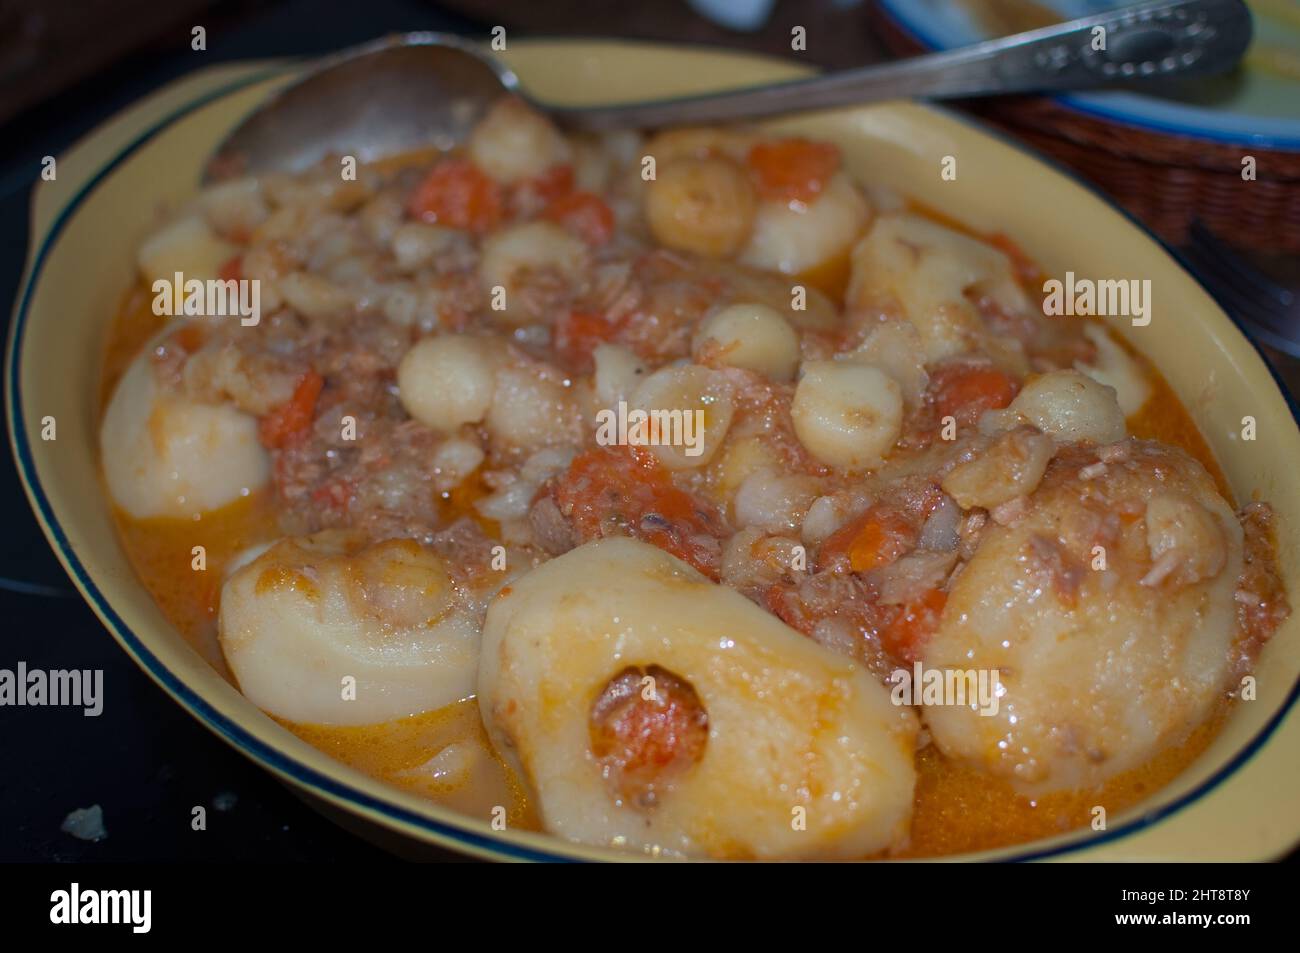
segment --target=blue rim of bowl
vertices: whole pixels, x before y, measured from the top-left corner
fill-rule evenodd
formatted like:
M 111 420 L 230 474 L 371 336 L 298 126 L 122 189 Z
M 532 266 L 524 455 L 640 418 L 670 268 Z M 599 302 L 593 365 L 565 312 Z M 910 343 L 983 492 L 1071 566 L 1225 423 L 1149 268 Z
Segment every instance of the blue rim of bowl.
M 1045 97 L 1072 111 L 1094 118 L 1153 132 L 1179 136 L 1246 148 L 1263 148 L 1289 152 L 1300 151 L 1300 136 L 1289 133 L 1254 133 L 1213 128 L 1137 113 L 1122 106 L 1108 106 L 1084 94 L 1058 93 Z M 898 0 L 878 0 L 879 9 L 896 28 L 925 50 L 938 51 L 949 48 L 915 18 L 908 15 L 906 5 Z M 1261 117 L 1261 122 L 1266 122 L 1268 117 Z
M 253 74 L 217 88 L 180 107 L 141 132 L 81 186 L 55 218 L 41 243 L 19 295 L 5 366 L 5 392 L 10 436 L 22 482 L 50 544 L 88 602 L 140 666 L 199 721 L 245 754 L 307 789 L 404 825 L 422 829 L 453 846 L 513 860 L 579 862 L 584 859 L 521 845 L 445 823 L 371 796 L 299 762 L 262 741 L 219 712 L 161 663 L 119 616 L 78 559 L 37 478 L 22 412 L 20 357 L 30 302 L 50 249 L 83 201 L 123 162 L 174 122 L 221 98 L 281 74 L 286 67 L 282 66 Z M 1186 794 L 1119 827 L 1051 847 L 998 858 L 1002 862 L 1024 862 L 1060 857 L 1113 841 L 1153 826 L 1209 793 L 1257 754 L 1289 712 L 1300 695 L 1300 678 L 1265 726 L 1217 772 Z M 1259 355 L 1299 427 L 1300 409 L 1240 322 L 1194 275 L 1184 258 L 1130 214 L 1074 173 L 1022 144 L 959 113 L 928 104 L 930 108 L 1052 168 L 1113 209 L 1170 255 L 1187 275 L 1215 301 Z

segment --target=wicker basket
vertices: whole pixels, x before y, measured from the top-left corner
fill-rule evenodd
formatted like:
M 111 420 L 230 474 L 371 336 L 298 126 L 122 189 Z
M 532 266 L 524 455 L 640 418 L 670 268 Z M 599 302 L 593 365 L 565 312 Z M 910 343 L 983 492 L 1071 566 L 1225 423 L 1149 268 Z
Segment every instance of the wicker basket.
M 1045 97 L 1002 97 L 967 101 L 965 108 L 1063 163 L 1097 185 L 1171 244 L 1184 244 L 1190 223 L 1198 218 L 1222 239 L 1241 247 L 1273 252 L 1300 253 L 1300 153 L 1230 144 L 1148 130 L 1079 113 Z M 922 52 L 920 45 L 878 7 L 874 11 L 874 25 L 890 48 L 902 56 Z M 1244 156 L 1256 158 L 1255 180 L 1242 179 Z

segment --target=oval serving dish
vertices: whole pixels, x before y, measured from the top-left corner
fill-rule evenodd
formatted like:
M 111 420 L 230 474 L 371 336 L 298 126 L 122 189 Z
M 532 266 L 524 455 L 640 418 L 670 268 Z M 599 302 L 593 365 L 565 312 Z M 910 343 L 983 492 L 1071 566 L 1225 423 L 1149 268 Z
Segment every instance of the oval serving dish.
M 99 368 L 110 317 L 134 277 L 134 250 L 166 207 L 174 207 L 196 190 L 202 163 L 228 130 L 293 72 L 280 64 L 239 64 L 201 71 L 160 91 L 108 123 L 58 160 L 58 179 L 35 187 L 29 256 L 11 328 L 4 376 L 9 433 L 25 488 L 50 543 L 80 591 L 119 643 L 158 684 L 201 722 L 349 826 L 359 826 L 400 848 L 443 847 L 498 860 L 637 859 L 531 832 L 500 831 L 365 776 L 309 746 L 255 707 L 194 651 L 166 619 L 126 562 L 98 476 Z M 1156 313 L 1148 327 L 1119 329 L 1133 346 L 1151 358 L 1195 418 L 1239 500 L 1268 499 L 1277 510 L 1279 563 L 1291 592 L 1300 592 L 1300 435 L 1292 408 L 1258 354 L 1220 307 L 1159 243 L 1089 189 L 1035 157 L 946 112 L 906 102 L 787 118 L 772 128 L 835 142 L 858 179 L 891 187 L 976 229 L 1003 231 L 1033 256 L 1048 274 L 1151 279 Z M 1107 826 L 960 859 L 1263 860 L 1287 852 L 1300 838 L 1300 718 L 1294 710 L 1300 675 L 1300 617 L 1293 616 L 1267 645 L 1257 666 L 1258 698 L 1238 708 L 1204 754 L 1168 786 L 1132 810 L 1107 818 Z M 579 102 L 678 94 L 799 76 L 799 66 L 749 55 L 643 44 L 560 40 L 513 44 L 505 58 L 529 89 L 558 101 Z M 947 156 L 960 156 L 960 178 L 944 182 L 940 162 Z M 1257 440 L 1239 438 L 1243 416 L 1256 418 Z M 41 440 L 42 420 L 57 419 L 57 440 Z

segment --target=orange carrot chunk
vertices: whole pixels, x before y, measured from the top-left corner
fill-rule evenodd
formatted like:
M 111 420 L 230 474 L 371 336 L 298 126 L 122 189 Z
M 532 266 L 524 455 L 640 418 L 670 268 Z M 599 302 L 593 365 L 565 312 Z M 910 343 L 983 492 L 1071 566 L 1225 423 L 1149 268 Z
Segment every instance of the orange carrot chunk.
M 852 572 L 865 572 L 888 565 L 915 548 L 918 533 L 912 522 L 902 513 L 889 506 L 873 506 L 859 517 L 839 529 L 824 542 L 819 554 L 818 568 L 825 568 L 835 556 L 846 556 Z
M 260 421 L 259 437 L 264 446 L 274 449 L 281 448 L 297 441 L 306 435 L 315 417 L 315 406 L 324 384 L 322 376 L 314 371 L 308 371 L 298 383 L 290 399 L 272 410 Z
M 936 411 L 939 417 L 952 416 L 961 424 L 973 424 L 986 410 L 1001 409 L 1010 404 L 1018 390 L 1017 382 L 1008 374 L 989 366 L 956 363 L 942 366 L 932 372 L 931 385 Z
M 918 659 L 926 643 L 937 629 L 948 595 L 941 589 L 929 589 L 921 596 L 901 606 L 892 621 L 882 628 L 879 635 L 882 646 L 895 660 L 910 663 Z
M 592 449 L 576 457 L 550 490 L 558 507 L 582 541 L 616 535 L 631 536 L 656 546 L 687 562 L 712 579 L 720 578 L 720 539 L 726 532 L 720 515 L 708 501 L 676 486 L 653 452 L 636 446 Z
M 502 220 L 503 206 L 501 190 L 493 180 L 466 159 L 444 159 L 435 165 L 411 195 L 407 210 L 410 216 L 421 221 L 483 233 L 495 227 Z
M 795 138 L 759 143 L 750 150 L 748 160 L 756 187 L 763 198 L 776 201 L 789 201 L 810 202 L 822 192 L 830 178 L 839 170 L 841 158 L 838 148 L 831 144 Z
M 613 212 L 599 196 L 589 192 L 573 192 L 552 201 L 544 213 L 546 218 L 562 225 L 591 245 L 601 245 L 607 243 L 613 236 L 615 225 Z
M 556 349 L 566 367 L 581 373 L 589 372 L 593 365 L 593 353 L 596 347 L 611 340 L 618 329 L 617 325 L 606 320 L 602 315 L 591 312 L 575 310 L 561 316 L 556 323 L 555 334 Z

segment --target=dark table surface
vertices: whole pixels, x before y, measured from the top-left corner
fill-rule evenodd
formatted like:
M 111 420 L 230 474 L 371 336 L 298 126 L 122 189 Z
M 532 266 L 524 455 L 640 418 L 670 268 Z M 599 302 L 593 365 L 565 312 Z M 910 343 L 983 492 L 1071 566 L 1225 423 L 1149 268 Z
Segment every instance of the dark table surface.
M 0 747 L 6 768 L 0 775 L 0 861 L 249 860 L 288 861 L 382 860 L 389 856 L 320 817 L 265 772 L 221 742 L 165 696 L 115 644 L 71 586 L 37 528 L 7 451 L 0 460 L 0 668 L 103 669 L 104 713 L 91 719 L 70 708 L 0 708 Z M 146 55 L 129 56 L 0 127 L 7 149 L 0 163 L 0 302 L 7 322 L 26 252 L 29 189 L 43 155 L 56 154 L 132 101 L 196 67 L 185 27 L 175 39 L 153 44 Z M 474 32 L 495 21 L 503 3 L 482 4 L 483 24 L 420 0 L 368 0 L 364 3 L 288 1 L 219 6 L 209 19 L 207 65 L 222 60 L 326 52 L 395 30 L 427 29 Z M 69 811 L 98 804 L 109 836 L 98 842 L 79 841 L 59 829 Z M 688 20 L 680 3 L 669 3 L 681 29 L 652 16 L 638 35 L 674 36 L 687 29 L 692 39 L 708 41 L 726 38 L 705 23 Z M 546 33 L 614 32 L 609 21 L 586 31 L 560 21 Z M 195 806 L 207 808 L 207 830 L 193 831 L 190 820 Z M 545 27 L 528 4 L 520 29 Z M 848 17 L 841 3 L 816 3 L 829 16 Z M 559 6 L 579 17 L 583 5 L 565 1 Z M 828 59 L 841 61 L 849 48 L 841 44 Z M 876 57 L 877 49 L 864 37 L 865 56 Z M 475 6 L 465 0 L 452 5 L 461 10 Z M 1294 366 L 1283 371 L 1293 381 Z
M 6 768 L 0 774 L 0 861 L 63 861 L 192 860 L 349 861 L 386 858 L 386 854 L 323 819 L 262 770 L 219 740 L 168 698 L 123 653 L 69 583 L 37 527 L 6 448 L 0 459 L 0 667 L 13 670 L 21 660 L 31 669 L 103 669 L 105 702 L 102 715 L 91 718 L 72 708 L 0 708 L 0 747 Z M 160 48 L 127 60 L 0 128 L 7 149 L 0 167 L 0 302 L 7 322 L 26 254 L 29 192 L 43 155 L 57 154 L 132 101 L 196 67 L 187 29 L 177 35 L 174 54 Z M 222 60 L 327 52 L 391 31 L 417 29 L 464 31 L 480 29 L 475 23 L 425 3 L 397 0 L 321 4 L 296 0 L 262 7 L 209 29 L 205 66 Z M 79 841 L 59 829 L 69 811 L 100 804 L 108 837 L 98 842 Z M 195 806 L 207 808 L 207 830 L 193 831 L 190 820 Z

